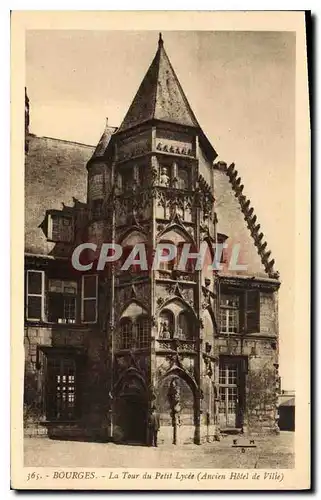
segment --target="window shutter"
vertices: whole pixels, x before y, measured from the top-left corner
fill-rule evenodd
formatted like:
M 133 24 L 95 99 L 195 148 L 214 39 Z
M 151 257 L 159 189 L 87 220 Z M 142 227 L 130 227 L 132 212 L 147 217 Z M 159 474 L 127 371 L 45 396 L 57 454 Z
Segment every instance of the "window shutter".
M 255 290 L 247 290 L 245 297 L 245 325 L 247 333 L 258 333 L 260 330 L 260 298 L 259 291 Z
M 81 315 L 83 323 L 96 323 L 98 311 L 97 312 L 98 292 L 98 275 L 82 275 L 82 300 Z
M 246 309 L 247 311 L 246 304 L 247 304 L 246 299 L 246 292 L 242 293 L 240 293 L 240 316 L 239 314 L 240 322 L 239 329 L 240 333 L 244 334 L 247 330 L 247 316 Z
M 27 320 L 37 320 L 39 321 L 44 319 L 44 271 L 34 270 L 28 270 L 27 273 Z

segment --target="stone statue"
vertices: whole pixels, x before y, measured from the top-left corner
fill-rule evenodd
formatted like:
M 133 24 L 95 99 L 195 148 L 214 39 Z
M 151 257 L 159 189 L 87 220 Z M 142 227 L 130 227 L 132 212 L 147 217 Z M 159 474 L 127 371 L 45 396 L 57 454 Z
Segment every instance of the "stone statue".
M 170 339 L 170 332 L 169 327 L 167 323 L 168 322 L 164 322 L 162 323 L 161 324 L 161 338 L 166 339 Z
M 161 171 L 160 180 L 160 184 L 167 187 L 169 186 L 169 182 L 170 180 L 167 172 L 167 168 L 166 167 L 162 167 Z
M 180 389 L 178 381 L 178 378 L 173 378 L 170 384 L 168 391 L 168 398 L 171 410 L 171 414 L 173 430 L 173 444 L 177 445 L 177 430 L 180 425 L 180 414 L 181 410 L 180 395 Z

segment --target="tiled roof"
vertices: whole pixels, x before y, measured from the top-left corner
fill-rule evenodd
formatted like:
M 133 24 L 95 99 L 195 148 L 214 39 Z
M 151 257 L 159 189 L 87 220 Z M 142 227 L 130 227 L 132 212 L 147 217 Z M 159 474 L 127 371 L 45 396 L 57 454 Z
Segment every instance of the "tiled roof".
M 62 209 L 64 204 L 68 206 L 74 206 L 74 198 L 82 202 L 86 202 L 87 194 L 87 175 L 86 164 L 94 151 L 94 147 L 78 143 L 45 137 L 40 137 L 29 135 L 29 153 L 25 159 L 25 252 L 29 253 L 47 255 L 52 249 L 53 243 L 48 242 L 42 230 L 39 226 L 42 222 L 48 209 Z
M 160 120 L 173 123 L 200 128 L 198 123 L 184 93 L 173 68 L 165 51 L 163 41 L 160 34 L 158 49 L 154 58 L 142 82 L 118 131 L 122 131 L 154 118 Z
M 215 209 L 218 221 L 217 226 L 219 233 L 227 234 L 229 238 L 228 242 L 232 249 L 233 244 L 240 245 L 239 263 L 247 266 L 247 270 L 235 272 L 234 274 L 255 275 L 259 277 L 279 280 L 279 275 L 274 266 L 275 262 L 268 248 L 253 208 L 249 199 L 243 193 L 244 186 L 233 163 L 228 168 L 225 162 L 217 162 L 214 166 L 214 187 L 216 204 Z
M 106 125 L 103 133 L 101 137 L 91 158 L 91 160 L 92 160 L 103 157 L 110 142 L 111 138 L 113 134 L 117 129 L 117 127 L 112 127 L 108 125 L 108 121 L 106 118 Z

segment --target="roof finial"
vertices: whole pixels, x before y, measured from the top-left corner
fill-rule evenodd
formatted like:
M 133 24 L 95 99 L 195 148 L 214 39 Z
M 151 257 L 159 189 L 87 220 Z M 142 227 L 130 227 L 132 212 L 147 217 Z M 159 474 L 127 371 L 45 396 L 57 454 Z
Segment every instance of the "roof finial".
M 159 47 L 162 47 L 163 45 L 162 33 L 160 31 L 159 35 L 159 39 L 158 43 Z
M 108 127 L 108 117 L 105 118 L 106 123 L 106 127 Z

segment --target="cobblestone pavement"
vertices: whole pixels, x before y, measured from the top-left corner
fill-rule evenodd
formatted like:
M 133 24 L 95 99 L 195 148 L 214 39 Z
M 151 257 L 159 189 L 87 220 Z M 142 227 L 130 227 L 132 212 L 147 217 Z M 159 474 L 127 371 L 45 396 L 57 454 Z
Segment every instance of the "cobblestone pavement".
M 250 448 L 232 447 L 234 439 L 238 439 L 237 444 L 249 444 L 249 439 L 237 436 L 224 437 L 220 442 L 207 443 L 200 446 L 194 445 L 161 445 L 157 448 L 151 448 L 142 446 L 118 445 L 111 443 L 98 443 L 52 440 L 45 438 L 24 438 L 24 460 L 25 466 L 63 467 L 84 467 L 171 468 L 290 468 L 294 467 L 294 432 L 281 432 L 280 436 L 268 436 L 254 437 L 256 448 Z

